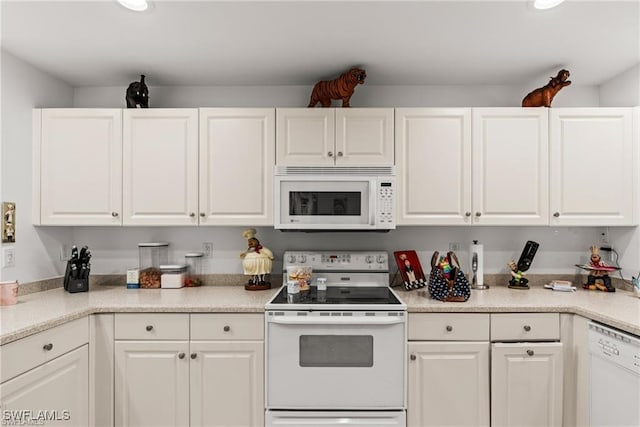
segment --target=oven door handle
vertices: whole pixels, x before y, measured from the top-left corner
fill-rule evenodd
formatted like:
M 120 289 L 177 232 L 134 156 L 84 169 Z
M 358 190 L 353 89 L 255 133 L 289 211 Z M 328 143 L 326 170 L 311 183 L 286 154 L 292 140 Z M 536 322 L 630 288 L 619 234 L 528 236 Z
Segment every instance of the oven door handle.
M 337 317 L 315 317 L 317 316 L 309 317 L 304 316 L 294 317 L 282 317 L 270 316 L 267 322 L 272 323 L 286 325 L 389 325 L 406 323 L 404 317 L 397 317 L 393 316 L 387 317 Z

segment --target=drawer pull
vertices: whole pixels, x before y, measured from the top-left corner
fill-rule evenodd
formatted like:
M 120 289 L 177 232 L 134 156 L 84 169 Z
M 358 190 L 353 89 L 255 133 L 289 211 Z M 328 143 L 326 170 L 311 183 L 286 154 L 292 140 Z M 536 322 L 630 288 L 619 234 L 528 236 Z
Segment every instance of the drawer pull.
M 465 211 L 465 216 L 468 217 L 472 216 L 471 215 L 471 212 L 467 211 L 466 213 Z
M 192 358 L 190 359 L 196 359 L 197 357 L 197 353 L 191 353 L 190 357 Z
M 535 354 L 533 350 L 530 349 L 526 351 L 527 353 L 527 355 L 532 356 Z
M 556 212 L 552 215 L 557 218 L 560 216 L 560 213 L 558 212 Z
M 197 215 L 193 212 L 192 212 L 188 215 L 192 218 L 193 218 Z
M 178 358 L 180 359 L 184 359 L 185 357 L 185 353 L 182 352 L 178 354 Z
M 531 331 L 531 326 L 527 325 L 526 325 L 523 327 L 524 331 L 528 332 Z
M 51 351 L 53 349 L 53 345 L 52 343 L 48 343 L 43 346 L 43 350 L 46 351 Z
M 118 212 L 113 211 L 111 215 L 113 216 L 111 217 L 118 217 L 119 213 L 118 215 Z
M 483 214 L 480 212 L 476 212 L 475 215 L 477 217 L 479 217 Z
M 328 154 L 328 157 L 333 157 L 333 153 L 334 152 L 330 151 L 326 154 Z
M 204 212 L 201 212 L 200 215 L 200 217 L 204 218 L 206 215 Z
M 446 327 L 446 331 L 449 332 L 453 331 L 453 327 L 451 325 L 447 325 Z
M 410 357 L 410 359 L 413 360 L 411 361 L 416 360 L 416 356 L 415 354 L 411 354 Z
M 146 331 L 151 331 L 153 330 L 153 326 L 151 325 L 147 325 L 146 327 Z
M 223 327 L 223 329 L 225 332 L 229 332 L 230 330 L 230 326 L 227 325 Z

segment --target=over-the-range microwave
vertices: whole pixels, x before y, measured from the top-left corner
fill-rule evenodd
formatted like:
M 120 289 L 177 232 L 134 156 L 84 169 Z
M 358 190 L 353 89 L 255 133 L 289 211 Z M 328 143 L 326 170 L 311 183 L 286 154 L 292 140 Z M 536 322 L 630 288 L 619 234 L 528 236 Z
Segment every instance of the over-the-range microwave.
M 391 166 L 379 167 L 301 167 L 281 166 L 275 168 L 275 228 L 285 231 L 387 231 L 395 228 L 395 168 Z

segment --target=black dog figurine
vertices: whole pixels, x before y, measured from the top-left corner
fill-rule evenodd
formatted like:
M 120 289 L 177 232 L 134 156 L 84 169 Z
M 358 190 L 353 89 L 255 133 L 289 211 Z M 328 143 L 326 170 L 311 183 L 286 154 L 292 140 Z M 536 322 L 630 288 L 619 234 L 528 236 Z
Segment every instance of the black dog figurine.
M 149 101 L 148 88 L 145 83 L 145 75 L 141 75 L 141 78 L 139 82 L 133 82 L 128 86 L 125 99 L 127 104 L 127 108 L 149 108 Z

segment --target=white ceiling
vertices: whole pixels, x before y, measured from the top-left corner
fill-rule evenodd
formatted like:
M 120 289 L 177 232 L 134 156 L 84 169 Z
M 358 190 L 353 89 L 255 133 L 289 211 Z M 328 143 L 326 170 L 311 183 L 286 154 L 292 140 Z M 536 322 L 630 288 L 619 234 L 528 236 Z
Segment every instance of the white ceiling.
M 59 1 L 1 0 L 1 37 L 2 48 L 74 86 L 124 86 L 144 72 L 148 85 L 305 85 L 336 76 L 354 64 L 366 68 L 370 85 L 513 85 L 549 77 L 552 70 L 569 69 L 574 84 L 597 85 L 640 63 L 640 0 L 569 0 L 555 9 L 544 11 L 534 10 L 529 0 L 351 1 L 179 1 L 153 0 L 151 9 L 143 13 L 131 12 L 116 4 L 115 0 Z

